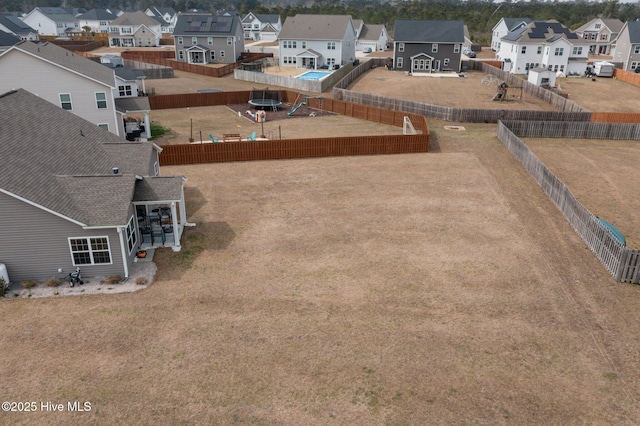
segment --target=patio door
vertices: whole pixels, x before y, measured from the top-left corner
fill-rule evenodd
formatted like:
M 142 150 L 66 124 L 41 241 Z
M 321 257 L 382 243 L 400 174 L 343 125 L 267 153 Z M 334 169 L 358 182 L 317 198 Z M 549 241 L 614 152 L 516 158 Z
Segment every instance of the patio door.
M 439 72 L 440 70 L 441 61 L 439 60 L 435 60 L 433 63 L 433 71 L 435 72 Z
M 419 58 L 421 59 L 414 59 L 413 62 L 413 67 L 412 71 L 415 72 L 429 72 L 430 70 L 431 64 L 431 60 L 423 58 Z
M 203 55 L 201 51 L 191 51 L 190 54 L 190 63 L 197 63 L 195 64 L 203 63 Z

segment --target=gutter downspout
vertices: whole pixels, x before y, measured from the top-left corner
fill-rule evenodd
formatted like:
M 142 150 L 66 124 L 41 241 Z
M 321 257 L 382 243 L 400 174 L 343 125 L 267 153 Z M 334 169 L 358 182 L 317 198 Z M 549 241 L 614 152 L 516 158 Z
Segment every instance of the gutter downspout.
M 125 242 L 123 236 L 123 228 L 121 227 L 117 227 L 117 231 L 119 235 L 121 250 L 124 269 L 125 279 L 129 277 L 128 257 L 127 257 L 126 253 Z

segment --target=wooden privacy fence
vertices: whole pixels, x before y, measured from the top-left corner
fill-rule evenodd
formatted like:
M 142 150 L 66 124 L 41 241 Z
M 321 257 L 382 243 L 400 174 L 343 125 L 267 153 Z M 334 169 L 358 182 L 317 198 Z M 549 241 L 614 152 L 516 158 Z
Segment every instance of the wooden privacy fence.
M 640 251 L 627 248 L 573 195 L 566 185 L 549 170 L 519 137 L 551 137 L 544 129 L 554 128 L 559 131 L 559 125 L 563 124 L 569 128 L 560 131 L 567 137 L 592 138 L 611 138 L 604 133 L 637 135 L 636 140 L 640 140 L 640 125 L 618 124 L 611 124 L 605 132 L 605 127 L 599 123 L 538 123 L 504 122 L 498 123 L 498 138 L 521 163 L 530 174 L 539 184 L 576 231 L 616 280 L 623 282 L 640 283 Z M 581 136 L 569 136 L 575 134 Z
M 626 71 L 616 68 L 614 70 L 614 78 L 618 79 L 637 86 L 640 86 L 640 74 L 634 72 Z
M 241 63 L 255 61 L 267 57 L 272 57 L 272 54 L 256 53 L 251 54 L 247 53 L 242 53 L 246 56 L 240 61 L 222 66 L 218 67 L 208 66 L 201 64 L 189 64 L 184 62 L 180 62 L 173 59 L 175 52 L 171 51 L 158 51 L 165 55 L 170 54 L 170 57 L 158 57 L 147 54 L 150 52 L 138 51 L 128 51 L 121 54 L 124 59 L 150 63 L 174 68 L 176 70 L 183 71 L 206 76 L 218 78 L 233 73 L 234 69 L 240 66 Z
M 373 106 L 381 108 L 423 115 L 429 118 L 453 122 L 459 122 L 496 123 L 500 120 L 533 120 L 556 121 L 589 121 L 591 116 L 591 112 L 570 112 L 548 111 L 519 110 L 480 109 L 447 107 L 400 99 L 390 98 L 383 96 L 345 90 L 335 88 L 334 93 L 334 98 L 343 100 L 353 103 Z
M 428 134 L 416 135 L 392 135 L 324 138 L 275 140 L 248 142 L 234 142 L 172 145 L 164 146 L 159 158 L 161 165 L 171 165 L 222 162 L 285 159 L 339 156 L 390 154 L 424 152 L 428 151 Z
M 160 158 L 161 165 L 169 165 L 237 161 L 265 160 L 333 156 L 390 154 L 403 153 L 428 152 L 429 134 L 427 122 L 424 116 L 393 111 L 326 98 L 321 99 L 308 99 L 308 105 L 313 108 L 361 119 L 400 127 L 404 126 L 404 118 L 408 117 L 418 134 L 414 135 L 391 135 L 298 139 L 240 142 L 170 145 L 164 146 Z M 153 96 L 149 98 L 151 109 L 179 108 L 247 103 L 251 95 L 250 90 L 240 92 L 219 92 Z M 305 94 L 291 91 L 280 91 L 282 102 L 293 103 Z
M 591 117 L 591 122 L 616 123 L 640 123 L 640 113 L 632 113 L 610 112 L 592 112 Z

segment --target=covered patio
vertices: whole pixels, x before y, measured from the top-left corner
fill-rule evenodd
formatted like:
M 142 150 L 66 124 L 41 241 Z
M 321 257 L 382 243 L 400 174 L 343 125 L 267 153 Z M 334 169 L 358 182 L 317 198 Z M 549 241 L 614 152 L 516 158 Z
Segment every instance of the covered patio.
M 127 140 L 134 140 L 137 138 L 144 140 L 150 139 L 151 135 L 150 122 L 149 118 L 150 108 L 148 97 L 137 97 L 115 98 L 116 111 L 120 116 L 124 125 L 124 135 Z M 126 119 L 128 114 L 143 114 L 143 122 L 131 121 Z
M 322 55 L 319 53 L 311 49 L 308 49 L 296 55 L 298 68 L 305 68 L 317 70 L 319 65 L 318 64 Z
M 187 178 L 176 176 L 166 177 L 156 176 L 140 178 L 136 184 L 133 202 L 136 210 L 137 220 L 137 227 L 140 237 L 140 249 L 144 249 L 160 247 L 170 247 L 175 251 L 180 251 L 181 247 L 180 240 L 185 226 L 194 226 L 186 221 L 186 214 L 183 185 Z

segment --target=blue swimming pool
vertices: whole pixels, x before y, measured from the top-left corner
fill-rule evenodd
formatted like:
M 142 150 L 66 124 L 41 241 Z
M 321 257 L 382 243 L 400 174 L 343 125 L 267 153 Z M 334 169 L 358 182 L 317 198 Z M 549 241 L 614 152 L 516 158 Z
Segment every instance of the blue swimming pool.
M 324 79 L 326 77 L 331 74 L 331 72 L 315 71 L 309 71 L 295 77 L 298 79 L 308 80 L 312 80 L 316 81 Z

